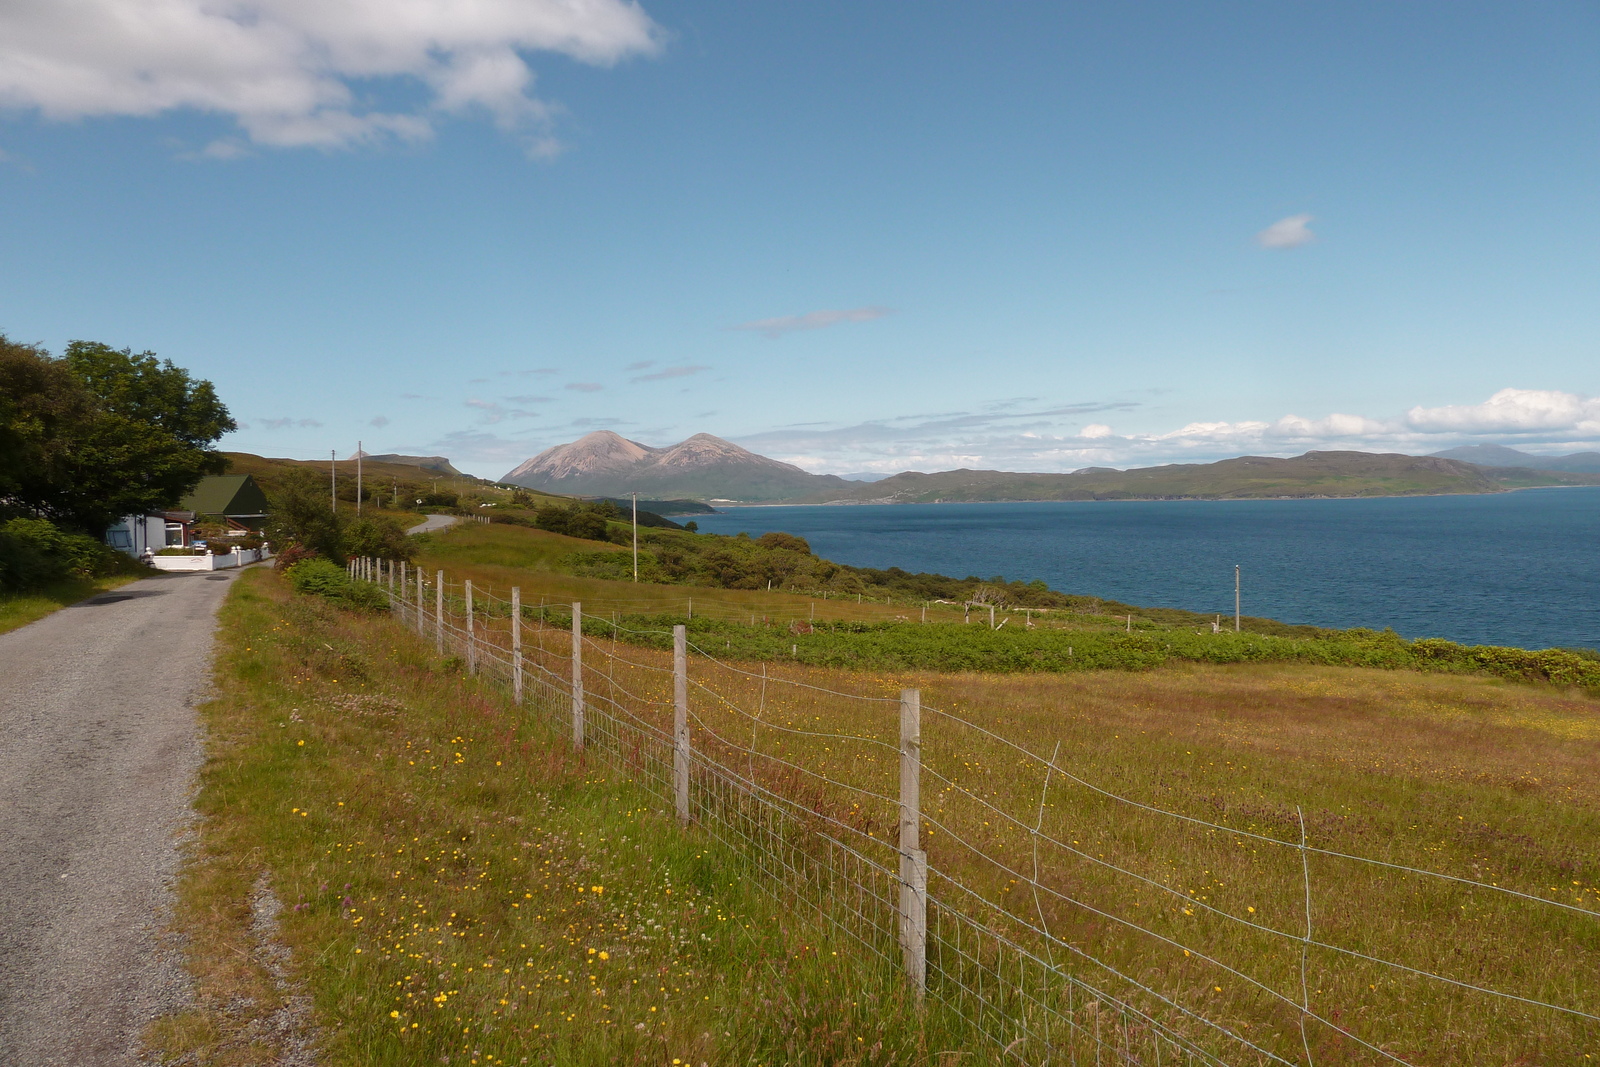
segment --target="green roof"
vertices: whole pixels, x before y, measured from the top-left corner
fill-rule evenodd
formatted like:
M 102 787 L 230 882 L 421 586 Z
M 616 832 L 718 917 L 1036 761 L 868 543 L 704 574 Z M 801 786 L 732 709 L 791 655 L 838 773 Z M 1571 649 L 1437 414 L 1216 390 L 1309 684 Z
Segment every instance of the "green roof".
M 181 507 L 198 515 L 217 515 L 233 517 L 252 517 L 266 515 L 269 510 L 267 499 L 251 475 L 221 475 L 204 477 L 193 491 L 182 499 Z

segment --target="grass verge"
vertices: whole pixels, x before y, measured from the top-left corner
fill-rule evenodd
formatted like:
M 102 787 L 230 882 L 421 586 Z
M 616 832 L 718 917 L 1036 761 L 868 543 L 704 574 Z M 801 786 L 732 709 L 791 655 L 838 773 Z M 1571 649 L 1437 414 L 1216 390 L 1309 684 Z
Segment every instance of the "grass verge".
M 293 1015 L 294 989 L 306 991 L 319 1029 L 320 1061 L 328 1065 L 558 1063 L 937 1063 L 953 1050 L 981 1063 L 988 1047 L 941 1010 L 913 1005 L 898 974 L 833 944 L 829 932 L 785 911 L 745 878 L 741 859 L 674 825 L 651 794 L 586 757 L 423 646 L 385 615 L 362 615 L 289 591 L 280 577 L 261 568 L 240 575 L 222 612 L 215 699 L 203 708 L 209 750 L 196 803 L 203 819 L 180 885 L 178 916 L 198 994 L 193 1011 L 154 1022 L 147 1039 L 167 1062 L 238 1064 L 275 1062 L 304 1037 L 279 1024 Z M 261 899 L 268 891 L 285 905 L 271 936 L 264 936 Z M 289 952 L 285 984 L 274 979 L 274 940 Z
M 8 632 L 38 620 L 62 608 L 145 577 L 150 574 L 121 574 L 95 578 L 71 578 L 53 583 L 41 589 L 18 593 L 0 593 L 0 633 Z

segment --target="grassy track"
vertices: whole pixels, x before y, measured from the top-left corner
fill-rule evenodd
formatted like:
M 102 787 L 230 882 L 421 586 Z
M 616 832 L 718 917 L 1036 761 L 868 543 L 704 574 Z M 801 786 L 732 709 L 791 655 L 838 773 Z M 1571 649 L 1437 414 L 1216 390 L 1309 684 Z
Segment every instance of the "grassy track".
M 197 806 L 205 818 L 181 887 L 180 921 L 201 995 L 195 1012 L 156 1023 L 149 1038 L 168 1058 L 208 1063 L 271 1063 L 282 1049 L 268 1022 L 283 1003 L 251 934 L 250 898 L 262 875 L 284 905 L 280 936 L 292 951 L 294 975 L 311 993 L 329 1064 L 920 1063 L 939 1050 L 983 1047 L 937 1010 L 921 1014 L 907 1004 L 899 977 L 834 946 L 827 933 L 782 910 L 743 878 L 741 861 L 671 824 L 647 793 L 570 750 L 543 727 L 434 657 L 390 619 L 349 613 L 314 598 L 292 596 L 269 570 L 242 574 L 222 614 L 217 698 L 204 709 L 210 749 Z

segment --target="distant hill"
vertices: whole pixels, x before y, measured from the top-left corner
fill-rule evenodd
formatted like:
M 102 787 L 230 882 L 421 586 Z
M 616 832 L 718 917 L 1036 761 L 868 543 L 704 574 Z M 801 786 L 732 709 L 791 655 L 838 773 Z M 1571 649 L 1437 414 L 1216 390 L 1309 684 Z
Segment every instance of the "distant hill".
M 393 457 L 363 455 L 361 472 L 369 489 L 376 491 L 398 485 L 407 490 L 424 490 L 436 487 L 453 491 L 485 487 L 494 484 L 456 471 L 444 460 L 452 473 L 407 462 L 395 462 Z M 301 460 L 265 457 L 241 452 L 225 452 L 229 463 L 228 474 L 252 474 L 260 486 L 270 495 L 276 492 L 286 472 L 296 469 L 308 469 L 325 478 L 329 472 L 329 460 Z M 355 458 L 338 460 L 336 465 L 339 484 L 346 489 L 355 485 L 357 469 Z M 429 458 L 434 457 L 400 457 L 404 459 Z
M 876 503 L 1152 499 L 1219 499 L 1353 497 L 1482 493 L 1533 485 L 1600 484 L 1600 477 L 1536 471 L 1524 468 L 1490 468 L 1447 458 L 1327 451 L 1287 459 L 1247 456 L 1206 464 L 1176 464 L 1120 471 L 1109 468 L 1088 468 L 1068 474 L 1035 474 L 963 469 L 936 473 L 907 472 L 877 482 L 813 494 L 794 503 Z
M 648 511 L 660 516 L 666 516 L 716 514 L 716 509 L 700 501 L 683 499 L 667 500 L 651 500 L 639 497 L 637 504 L 641 512 Z M 611 497 L 599 497 L 594 499 L 608 501 L 627 514 L 634 503 L 633 498 Z
M 1453 459 L 1493 468 L 1516 467 L 1577 473 L 1600 473 L 1600 452 L 1575 453 L 1564 456 L 1546 456 L 1527 453 L 1501 445 L 1485 444 L 1458 447 L 1431 454 L 1435 457 Z
M 416 467 L 443 474 L 459 477 L 467 477 L 453 466 L 449 459 L 442 456 L 409 456 L 397 454 L 386 454 L 376 455 L 363 453 L 365 463 L 382 463 Z
M 675 498 L 764 503 L 845 490 L 857 484 L 834 476 L 811 474 L 796 466 L 764 457 L 708 434 L 698 434 L 666 449 L 647 446 L 608 431 L 596 431 L 568 444 L 552 447 L 518 466 L 502 478 L 501 482 L 554 493 L 614 497 L 636 492 L 656 500 Z

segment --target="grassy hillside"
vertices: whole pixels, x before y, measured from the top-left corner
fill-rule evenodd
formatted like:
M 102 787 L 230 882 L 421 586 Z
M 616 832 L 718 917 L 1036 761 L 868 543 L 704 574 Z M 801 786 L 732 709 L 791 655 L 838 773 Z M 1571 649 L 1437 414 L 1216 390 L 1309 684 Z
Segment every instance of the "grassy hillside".
M 1311 452 L 1295 458 L 1243 457 L 1206 464 L 1176 464 L 1122 471 L 1096 467 L 1069 474 L 1032 474 L 963 470 L 934 473 L 908 472 L 839 493 L 814 494 L 798 502 L 956 502 L 1044 500 L 1227 499 L 1385 496 L 1496 492 L 1506 488 L 1540 485 L 1600 484 L 1600 476 L 1485 467 L 1448 459 L 1354 452 Z
M 368 458 L 361 462 L 362 483 L 370 502 L 402 519 L 426 511 L 455 511 L 480 513 L 496 507 L 511 507 L 514 498 L 532 507 L 552 501 L 567 505 L 571 500 L 529 490 L 514 491 L 484 480 L 465 475 L 452 475 L 406 463 L 385 462 Z M 356 460 L 341 460 L 336 463 L 264 457 L 246 453 L 228 452 L 229 473 L 252 475 L 271 498 L 287 471 L 309 471 L 322 479 L 328 479 L 331 465 L 336 471 L 340 500 L 354 502 L 357 473 Z M 415 503 L 418 499 L 438 495 L 440 499 L 456 498 L 454 506 Z

